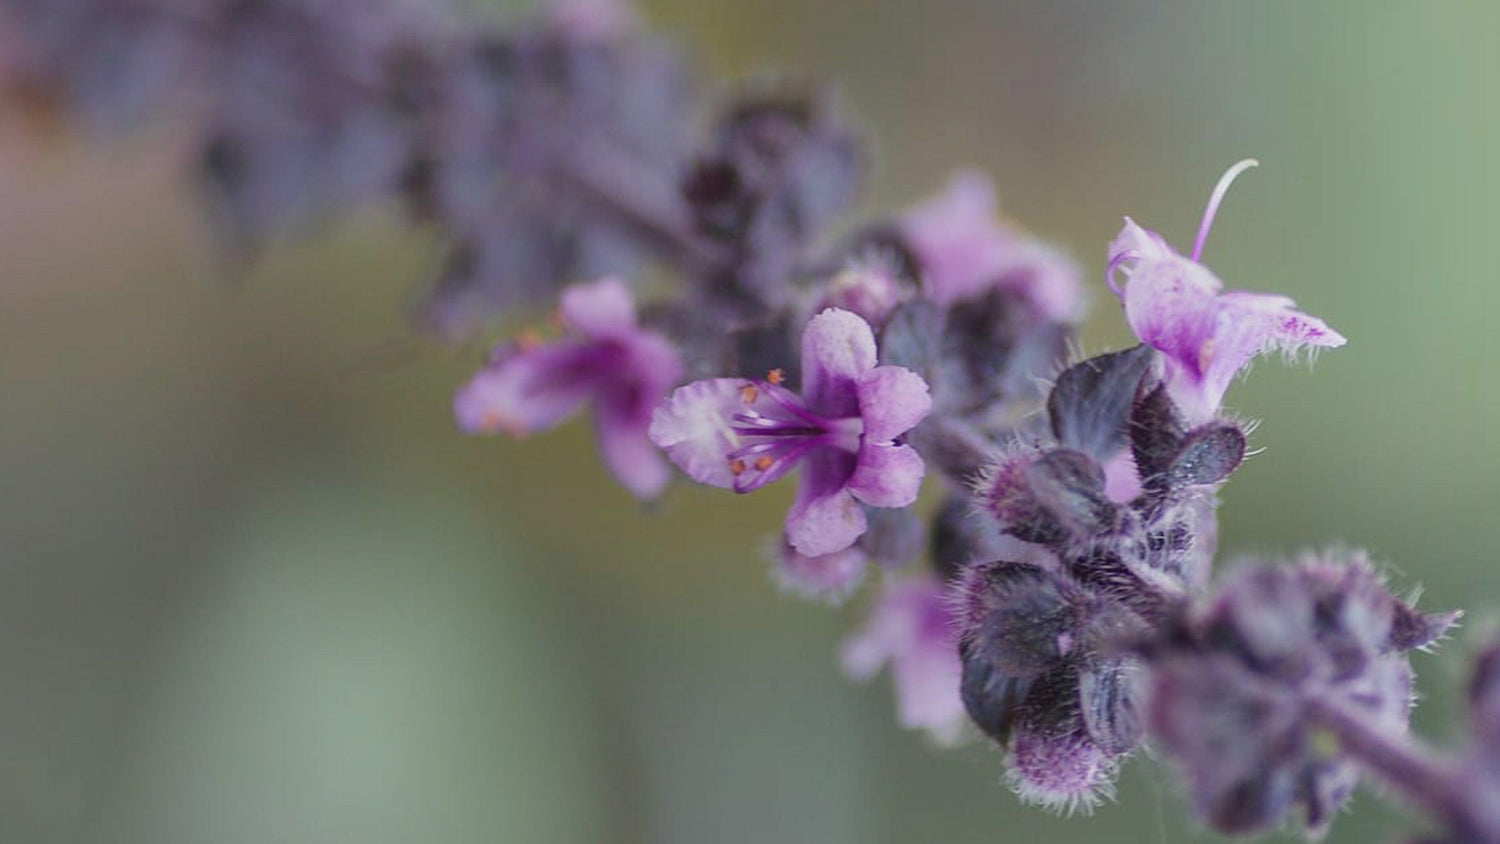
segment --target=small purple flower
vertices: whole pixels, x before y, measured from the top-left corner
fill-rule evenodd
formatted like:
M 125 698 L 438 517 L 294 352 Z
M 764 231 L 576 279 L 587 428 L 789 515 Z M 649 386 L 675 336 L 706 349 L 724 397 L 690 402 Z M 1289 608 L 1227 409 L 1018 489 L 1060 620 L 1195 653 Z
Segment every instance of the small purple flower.
M 895 310 L 910 297 L 910 291 L 897 277 L 894 269 L 877 260 L 865 260 L 847 267 L 828 280 L 821 289 L 816 310 L 821 311 L 828 308 L 839 308 L 854 312 L 878 330 L 883 326 Z
M 930 573 L 915 577 L 888 581 L 864 629 L 846 642 L 840 658 L 847 675 L 862 682 L 871 678 L 889 662 L 896 691 L 898 721 L 904 728 L 925 730 L 941 743 L 952 744 L 962 737 L 968 717 L 959 692 L 961 671 L 951 607 L 942 580 Z
M 779 370 L 760 380 L 725 378 L 698 381 L 681 387 L 654 413 L 649 437 L 695 481 L 744 493 L 776 481 L 800 463 L 804 466 L 798 494 L 786 520 L 785 537 L 794 550 L 809 557 L 820 557 L 848 548 L 866 531 L 868 522 L 861 506 L 904 508 L 915 501 L 924 473 L 924 462 L 912 447 L 894 441 L 922 420 L 932 404 L 923 378 L 899 366 L 877 366 L 876 342 L 870 326 L 855 313 L 829 308 L 809 321 L 802 340 L 802 396 L 783 386 Z
M 560 299 L 560 322 L 574 335 L 551 343 L 519 342 L 497 348 L 490 362 L 455 395 L 454 410 L 459 427 L 470 433 L 506 432 L 518 436 L 551 429 L 573 414 L 585 401 L 593 401 L 598 442 L 603 458 L 622 485 L 641 498 L 653 498 L 662 491 L 670 478 L 669 468 L 646 436 L 653 409 L 683 371 L 677 350 L 662 336 L 639 328 L 630 292 L 619 279 L 610 278 L 566 288 Z
M 1343 346 L 1345 338 L 1318 319 L 1295 309 L 1295 302 L 1288 297 L 1245 291 L 1223 291 L 1223 283 L 1198 261 L 1219 203 L 1233 178 L 1256 162 L 1247 159 L 1229 169 L 1212 194 L 1191 258 L 1178 255 L 1159 234 L 1146 230 L 1127 217 L 1124 227 L 1109 248 L 1108 283 L 1122 301 L 1128 322 L 1141 341 L 1165 353 L 1165 379 L 1171 396 L 1190 424 L 1206 421 L 1217 412 L 1230 382 L 1255 356 L 1275 350 L 1291 353 L 1303 348 Z M 1114 277 L 1118 270 L 1127 270 L 1128 283 L 1122 287 Z
M 902 232 L 923 270 L 926 297 L 942 305 L 973 299 L 995 288 L 1014 290 L 1050 321 L 1071 322 L 1078 318 L 1081 304 L 1079 274 L 1073 262 L 1056 250 L 999 222 L 993 188 L 987 176 L 975 171 L 955 173 L 946 190 L 911 209 L 900 222 Z

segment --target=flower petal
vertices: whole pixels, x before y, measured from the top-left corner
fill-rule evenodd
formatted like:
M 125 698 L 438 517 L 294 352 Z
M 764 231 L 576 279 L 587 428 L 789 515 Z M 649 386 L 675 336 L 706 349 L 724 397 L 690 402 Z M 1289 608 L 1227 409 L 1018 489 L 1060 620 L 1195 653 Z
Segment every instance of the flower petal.
M 1050 321 L 1068 323 L 1079 320 L 1083 309 L 1081 273 L 1076 263 L 1065 253 L 1045 243 L 1023 235 L 1018 235 L 1008 249 L 1005 263 L 997 282 L 998 287 L 1015 292 L 1034 307 L 1038 313 Z
M 697 381 L 679 388 L 655 410 L 649 428 L 649 439 L 667 452 L 671 461 L 697 482 L 732 489 L 735 479 L 730 467 L 729 453 L 740 446 L 740 437 L 731 429 L 729 421 L 742 405 L 741 390 L 746 381 L 725 378 Z
M 564 321 L 572 328 L 589 337 L 611 337 L 629 334 L 636 326 L 636 314 L 630 290 L 619 278 L 607 277 L 594 282 L 571 285 L 560 294 L 559 311 Z
M 860 413 L 864 420 L 864 435 L 866 442 L 886 442 L 913 428 L 925 417 L 932 407 L 932 401 L 927 384 L 920 376 L 904 367 L 886 365 L 877 367 L 865 374 L 858 382 Z
M 897 700 L 898 721 L 905 727 L 927 729 L 937 740 L 950 743 L 961 736 L 967 717 L 959 691 L 962 671 L 944 587 L 937 577 L 930 575 L 888 582 L 864 627 L 844 644 L 840 656 L 845 673 L 859 681 L 871 679 L 888 661 L 891 665 Z
M 1179 257 L 1162 236 L 1155 232 L 1144 228 L 1127 216 L 1121 231 L 1109 247 L 1109 259 L 1111 264 L 1129 255 L 1134 260 L 1155 260 L 1172 257 Z
M 1294 310 L 1294 302 L 1287 297 L 1234 290 L 1219 297 L 1212 339 L 1199 350 L 1198 363 L 1201 373 L 1202 402 L 1212 408 L 1217 408 L 1233 379 L 1254 357 L 1271 350 L 1294 351 L 1305 346 L 1340 346 L 1346 340 L 1317 318 Z M 1200 421 L 1189 408 L 1186 412 L 1189 421 Z M 1176 399 L 1175 385 L 1168 384 Z
M 905 507 L 914 503 L 919 493 L 926 466 L 915 449 L 906 445 L 886 445 L 866 443 L 861 449 L 856 468 L 848 483 L 848 490 L 862 502 L 875 507 Z
M 595 408 L 596 435 L 601 455 L 618 481 L 637 497 L 648 500 L 657 497 L 664 490 L 671 478 L 670 468 L 660 452 L 647 436 L 650 415 L 640 412 L 637 401 L 599 401 Z
M 1185 259 L 1173 258 L 1141 261 L 1136 264 L 1123 295 L 1126 318 L 1139 339 L 1167 355 L 1196 376 L 1201 376 L 1200 351 L 1211 338 L 1218 324 L 1218 307 L 1217 294 L 1223 284 L 1205 268 Z
M 1006 263 L 1012 235 L 996 223 L 996 201 L 993 187 L 988 177 L 979 171 L 964 171 L 954 175 L 944 191 L 911 209 L 900 222 L 901 230 L 922 268 L 925 296 L 939 305 L 948 305 L 980 294 L 994 281 Z
M 822 416 L 833 418 L 858 416 L 859 412 L 857 386 L 859 379 L 876 366 L 877 358 L 875 338 L 869 324 L 855 313 L 831 307 L 810 319 L 804 332 L 802 342 L 802 366 L 803 394 L 809 408 Z
M 801 480 L 795 501 L 788 513 L 785 524 L 786 539 L 794 549 L 805 555 L 816 557 L 842 550 L 853 544 L 868 528 L 863 510 L 845 487 L 854 467 L 854 456 L 838 449 L 824 448 L 808 454 L 804 461 Z
M 643 412 L 648 419 L 650 412 L 666 393 L 682 376 L 684 368 L 680 352 L 674 344 L 662 335 L 647 331 L 638 330 L 619 339 L 624 351 L 624 365 L 628 370 L 629 376 L 640 384 L 640 394 L 649 405 Z
M 587 374 L 597 351 L 581 344 L 560 344 L 502 356 L 478 372 L 455 394 L 454 411 L 458 427 L 470 433 L 492 433 L 502 431 L 518 436 L 551 429 L 576 410 L 590 396 L 591 388 Z

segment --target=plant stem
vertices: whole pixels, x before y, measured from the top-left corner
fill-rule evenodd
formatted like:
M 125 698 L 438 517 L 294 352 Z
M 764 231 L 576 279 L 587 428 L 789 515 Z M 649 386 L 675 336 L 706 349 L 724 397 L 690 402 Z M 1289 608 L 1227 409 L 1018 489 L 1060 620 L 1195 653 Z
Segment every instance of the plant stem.
M 1458 766 L 1408 734 L 1397 734 L 1388 728 L 1370 723 L 1369 713 L 1338 701 L 1316 698 L 1307 702 L 1305 711 L 1310 720 L 1334 734 L 1342 747 L 1360 766 L 1417 807 L 1438 819 L 1461 840 L 1500 841 L 1500 828 L 1480 810 L 1476 801 L 1484 799 L 1467 786 L 1469 779 L 1462 776 Z

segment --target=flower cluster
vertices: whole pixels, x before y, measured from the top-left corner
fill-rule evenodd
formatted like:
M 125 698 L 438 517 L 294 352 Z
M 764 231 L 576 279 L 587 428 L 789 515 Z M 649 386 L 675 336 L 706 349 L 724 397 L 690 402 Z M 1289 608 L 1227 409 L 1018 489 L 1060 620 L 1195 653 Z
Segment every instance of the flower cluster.
M 901 214 L 834 229 L 866 180 L 864 143 L 826 94 L 812 86 L 744 84 L 700 114 L 688 66 L 617 0 L 555 0 L 534 23 L 504 29 L 403 0 L 0 0 L 0 87 L 9 106 L 95 131 L 117 130 L 168 108 L 185 112 L 196 133 L 193 167 L 225 244 L 236 258 L 364 202 L 390 197 L 442 236 L 442 269 L 417 303 L 418 323 L 446 337 L 473 336 L 502 315 L 557 299 L 553 323 L 499 343 L 453 401 L 458 427 L 473 434 L 535 435 L 590 406 L 604 463 L 641 500 L 663 496 L 675 476 L 744 495 L 797 473 L 796 493 L 775 541 L 775 577 L 790 593 L 835 604 L 853 596 L 874 570 L 882 575 L 864 627 L 841 650 L 845 672 L 864 680 L 891 666 L 899 722 L 948 743 L 981 734 L 1005 749 L 1008 780 L 1023 798 L 1055 807 L 1088 807 L 1110 792 L 1119 763 L 1146 740 L 1179 763 L 1203 819 L 1228 833 L 1268 829 L 1297 809 L 1315 833 L 1347 799 L 1360 770 L 1380 778 L 1443 822 L 1444 842 L 1500 842 L 1500 648 L 1482 654 L 1471 689 L 1475 748 L 1445 764 L 1404 736 L 1413 683 L 1406 653 L 1438 639 L 1457 616 L 1421 614 L 1389 594 L 1364 558 L 1349 554 L 1239 569 L 1212 591 L 1218 489 L 1246 458 L 1248 428 L 1222 410 L 1230 383 L 1258 355 L 1342 346 L 1345 338 L 1280 295 L 1230 290 L 1199 260 L 1219 203 L 1248 160 L 1230 169 L 1215 188 L 1189 256 L 1129 219 L 1109 248 L 1103 273 L 1140 345 L 1061 366 L 1085 300 L 1077 264 L 1000 216 L 989 179 L 968 171 Z
M 1144 719 L 1154 739 L 1187 773 L 1197 811 L 1215 829 L 1232 833 L 1258 831 L 1280 824 L 1294 807 L 1302 810 L 1302 823 L 1311 834 L 1321 833 L 1351 796 L 1359 773 L 1349 754 L 1308 712 L 1330 712 L 1359 718 L 1365 726 L 1394 738 L 1404 735 L 1413 698 L 1412 675 L 1406 652 L 1432 644 L 1456 619 L 1457 613 L 1422 614 L 1389 594 L 1369 563 L 1358 552 L 1306 557 L 1288 565 L 1241 564 L 1214 594 L 1186 610 L 1144 649 L 1150 667 Z

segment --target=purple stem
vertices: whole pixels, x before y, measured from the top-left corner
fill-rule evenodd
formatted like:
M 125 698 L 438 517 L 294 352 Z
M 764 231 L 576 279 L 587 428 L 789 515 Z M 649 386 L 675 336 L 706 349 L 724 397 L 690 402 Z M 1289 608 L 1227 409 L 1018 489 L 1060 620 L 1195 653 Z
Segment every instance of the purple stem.
M 1500 830 L 1485 812 L 1477 810 L 1476 801 L 1482 801 L 1484 796 L 1465 786 L 1469 778 L 1461 777 L 1459 767 L 1408 734 L 1394 734 L 1390 729 L 1370 723 L 1368 713 L 1333 700 L 1315 698 L 1306 702 L 1305 712 L 1310 720 L 1336 736 L 1342 748 L 1364 769 L 1419 808 L 1439 819 L 1462 840 L 1500 841 Z
M 595 199 L 618 219 L 630 225 L 639 233 L 653 240 L 693 271 L 701 274 L 726 265 L 731 258 L 727 251 L 707 242 L 696 234 L 692 219 L 675 186 L 642 179 L 638 171 L 605 149 L 595 145 L 572 157 L 560 173 Z

